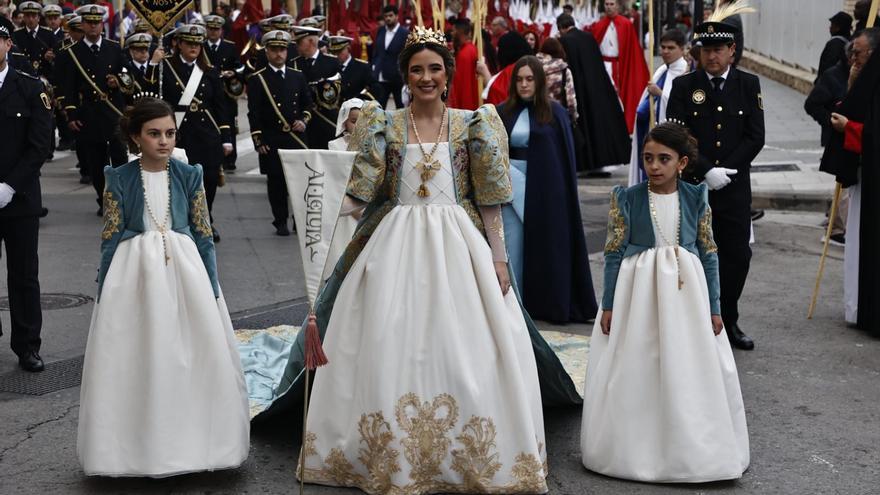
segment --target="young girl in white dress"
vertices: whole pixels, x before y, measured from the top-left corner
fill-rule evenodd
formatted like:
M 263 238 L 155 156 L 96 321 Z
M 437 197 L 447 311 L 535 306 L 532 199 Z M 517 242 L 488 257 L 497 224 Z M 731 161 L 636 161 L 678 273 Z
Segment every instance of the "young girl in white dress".
M 605 284 L 602 310 L 593 330 L 586 379 L 581 438 L 583 464 L 590 470 L 614 477 L 653 482 L 701 482 L 739 478 L 749 465 L 749 441 L 736 366 L 727 338 L 722 334 L 719 301 L 718 264 L 706 185 L 691 185 L 678 179 L 680 172 L 696 159 L 696 141 L 678 124 L 668 122 L 649 131 L 642 156 L 649 181 L 626 189 L 617 186 L 612 194 L 605 257 Z
M 115 169 L 107 166 L 98 296 L 91 323 L 83 370 L 77 448 L 79 458 L 86 475 L 165 477 L 184 473 L 237 467 L 246 459 L 249 449 L 249 419 L 246 389 L 229 314 L 217 282 L 215 255 L 201 169 L 171 158 L 177 132 L 172 109 L 160 99 L 142 98 L 119 122 L 133 149 L 140 148 L 141 158 Z

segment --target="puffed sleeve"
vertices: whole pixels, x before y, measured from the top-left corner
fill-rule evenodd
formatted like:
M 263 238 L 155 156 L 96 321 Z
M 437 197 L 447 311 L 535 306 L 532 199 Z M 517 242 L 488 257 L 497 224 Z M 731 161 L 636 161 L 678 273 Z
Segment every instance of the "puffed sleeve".
M 697 228 L 697 248 L 704 271 L 707 283 L 709 296 L 711 314 L 716 315 L 720 314 L 720 286 L 718 266 L 717 246 L 714 241 L 712 226 L 712 212 L 708 202 L 708 187 L 704 184 L 700 184 L 700 192 L 701 204 L 699 208 L 699 218 Z
M 468 146 L 471 180 L 475 196 L 475 201 L 478 206 L 491 206 L 512 202 L 513 196 L 509 167 L 508 139 L 506 130 L 494 106 L 490 105 L 484 105 L 473 112 L 468 131 Z
M 195 173 L 192 174 L 191 182 L 188 189 L 189 209 L 189 225 L 191 234 L 195 242 L 212 285 L 215 297 L 219 297 L 219 284 L 217 279 L 216 256 L 210 217 L 203 182 L 203 170 L 201 165 L 194 165 Z
M 386 117 L 385 112 L 376 101 L 366 103 L 363 107 L 351 137 L 348 150 L 357 152 L 348 185 L 347 194 L 357 199 L 367 203 L 373 200 L 383 181 L 385 173 L 385 158 L 386 142 L 385 138 L 386 124 Z
M 124 203 L 118 176 L 118 171 L 110 166 L 104 168 L 105 186 L 102 197 L 103 219 L 103 227 L 101 235 L 101 258 L 98 277 L 98 297 L 99 301 L 104 280 L 125 228 L 124 227 L 123 215 Z
M 611 193 L 610 207 L 608 220 L 606 244 L 604 251 L 605 260 L 604 277 L 604 287 L 602 305 L 602 309 L 610 311 L 613 307 L 614 294 L 621 262 L 629 242 L 630 234 L 629 206 L 627 201 L 626 190 L 623 186 L 616 186 Z

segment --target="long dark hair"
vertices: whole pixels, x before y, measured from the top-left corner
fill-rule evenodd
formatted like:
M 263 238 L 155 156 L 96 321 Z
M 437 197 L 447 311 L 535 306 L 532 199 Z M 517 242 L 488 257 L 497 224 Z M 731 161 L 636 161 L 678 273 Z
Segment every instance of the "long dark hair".
M 174 121 L 174 112 L 171 106 L 163 100 L 153 97 L 142 97 L 131 107 L 127 108 L 125 112 L 119 119 L 119 131 L 121 136 L 128 144 L 130 149 L 134 150 L 138 147 L 131 137 L 131 136 L 140 134 L 143 126 L 146 122 L 163 117 L 170 116 Z
M 688 168 L 696 163 L 698 152 L 698 143 L 685 126 L 671 121 L 666 121 L 656 126 L 650 130 L 645 138 L 644 143 L 655 142 L 665 146 L 675 151 L 681 157 L 689 157 Z
M 515 63 L 510 82 L 507 99 L 504 103 L 504 112 L 509 119 L 516 115 L 521 108 L 531 104 L 532 108 L 532 116 L 539 124 L 546 124 L 551 122 L 553 115 L 546 82 L 546 76 L 541 62 L 534 56 L 528 55 L 522 57 Z M 535 83 L 535 93 L 532 102 L 525 101 L 517 93 L 517 76 L 520 69 L 527 66 L 532 70 Z
M 405 86 L 407 84 L 409 65 L 411 59 L 415 54 L 424 50 L 429 50 L 434 52 L 441 56 L 447 77 L 447 92 L 451 84 L 455 71 L 455 59 L 451 52 L 444 46 L 434 43 L 417 43 L 405 47 L 401 53 L 398 60 L 398 68 L 403 80 Z M 444 93 L 443 99 L 445 100 L 447 93 Z

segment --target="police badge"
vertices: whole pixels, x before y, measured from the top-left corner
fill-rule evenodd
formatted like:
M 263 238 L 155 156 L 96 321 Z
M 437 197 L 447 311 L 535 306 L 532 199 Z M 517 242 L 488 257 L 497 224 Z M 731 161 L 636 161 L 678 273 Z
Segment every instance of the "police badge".
M 706 99 L 706 94 L 703 90 L 699 89 L 695 91 L 694 91 L 692 95 L 692 100 L 694 104 L 701 104 L 705 103 Z

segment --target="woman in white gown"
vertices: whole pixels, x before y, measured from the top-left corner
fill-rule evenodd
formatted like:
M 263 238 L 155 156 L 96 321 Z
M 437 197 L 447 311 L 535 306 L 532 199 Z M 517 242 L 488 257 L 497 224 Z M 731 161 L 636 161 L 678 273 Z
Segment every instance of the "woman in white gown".
M 352 138 L 352 149 L 358 151 L 348 192 L 349 211 L 357 203 L 369 203 L 355 238 L 336 270 L 348 270 L 340 285 L 328 284 L 318 302 L 318 321 L 322 325 L 322 298 L 338 288 L 323 345 L 330 363 L 316 372 L 303 451 L 306 482 L 359 488 L 369 493 L 543 493 L 547 491 L 543 423 L 538 374 L 529 329 L 509 279 L 499 205 L 512 200 L 503 123 L 490 105 L 473 112 L 447 109 L 442 98 L 455 66 L 441 33 L 417 27 L 408 37 L 399 65 L 413 96 L 409 107 L 385 113 L 375 102 L 365 105 Z
M 705 185 L 695 186 L 679 180 L 676 175 L 696 158 L 696 143 L 684 127 L 667 121 L 648 132 L 643 157 L 650 182 L 613 190 L 606 248 L 605 288 L 601 314 L 593 330 L 586 378 L 581 438 L 583 464 L 589 469 L 610 476 L 651 482 L 701 482 L 739 478 L 749 465 L 749 444 L 744 409 L 735 363 L 728 340 L 722 333 L 719 302 L 718 264 Z
M 164 101 L 144 97 L 119 121 L 126 137 L 143 152 L 141 158 L 115 169 L 107 166 L 99 286 L 86 349 L 81 392 L 77 452 L 86 475 L 164 477 L 190 472 L 238 467 L 246 459 L 249 449 L 249 420 L 246 390 L 230 318 L 217 282 L 215 252 L 200 168 L 169 158 L 175 144 L 176 128 L 172 110 Z

